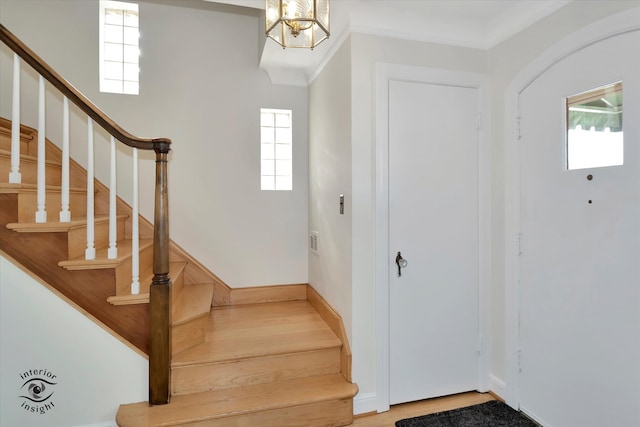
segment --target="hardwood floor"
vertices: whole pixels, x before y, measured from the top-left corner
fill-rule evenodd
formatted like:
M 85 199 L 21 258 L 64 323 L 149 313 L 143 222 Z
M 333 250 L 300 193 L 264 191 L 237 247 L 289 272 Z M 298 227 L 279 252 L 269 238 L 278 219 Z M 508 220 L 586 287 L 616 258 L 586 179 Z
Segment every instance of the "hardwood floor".
M 466 393 L 399 405 L 392 406 L 390 411 L 381 414 L 365 415 L 360 415 L 355 418 L 352 426 L 365 427 L 393 427 L 398 420 L 439 412 L 482 403 L 496 399 L 493 395 L 486 393 L 469 392 Z

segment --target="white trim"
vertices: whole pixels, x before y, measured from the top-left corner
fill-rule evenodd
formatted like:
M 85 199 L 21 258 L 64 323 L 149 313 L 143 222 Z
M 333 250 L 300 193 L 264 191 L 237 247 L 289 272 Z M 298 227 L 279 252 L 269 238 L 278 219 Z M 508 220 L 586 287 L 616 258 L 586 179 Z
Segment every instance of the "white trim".
M 76 427 L 118 427 L 117 423 L 113 421 L 107 421 L 105 422 L 101 422 L 93 424 L 86 424 L 75 426 Z
M 490 391 L 499 397 L 504 399 L 504 398 L 506 391 L 506 385 L 504 381 L 496 377 L 495 375 L 491 374 L 489 377 L 489 383 L 490 381 L 489 389 Z
M 491 32 L 478 31 L 471 29 L 465 32 L 463 28 L 453 34 L 443 34 L 426 31 L 417 32 L 400 28 L 382 28 L 362 20 L 350 26 L 350 33 L 354 33 L 426 43 L 430 43 L 467 48 L 488 50 L 503 42 L 514 35 L 569 3 L 572 0 L 539 1 L 535 10 L 530 10 L 525 14 L 513 15 L 499 27 L 495 27 Z
M 377 412 L 389 411 L 389 377 L 390 373 L 389 360 L 389 274 L 389 216 L 388 123 L 388 84 L 390 80 L 399 80 L 442 84 L 477 88 L 479 93 L 479 110 L 484 115 L 479 133 L 478 159 L 479 271 L 479 335 L 483 337 L 484 345 L 478 361 L 478 390 L 485 391 L 489 388 L 490 341 L 491 333 L 490 323 L 491 231 L 491 189 L 490 150 L 489 143 L 490 127 L 488 85 L 487 77 L 483 74 L 403 65 L 378 63 L 375 68 L 375 239 L 376 338 L 377 372 L 376 390 Z
M 376 412 L 377 408 L 377 398 L 375 393 L 369 393 L 365 394 L 356 396 L 353 401 L 353 411 L 354 415 L 366 414 Z
M 548 49 L 528 65 L 514 78 L 505 91 L 505 199 L 505 316 L 505 345 L 506 351 L 505 402 L 514 408 L 518 408 L 520 403 L 517 358 L 519 347 L 518 323 L 519 317 L 518 297 L 520 274 L 520 263 L 515 243 L 520 231 L 520 157 L 516 122 L 519 115 L 518 96 L 531 84 L 552 67 L 570 56 L 598 42 L 627 33 L 640 30 L 640 7 L 613 15 L 580 29 Z
M 551 424 L 541 418 L 531 411 L 529 410 L 525 407 L 520 407 L 520 411 L 536 422 L 542 426 L 549 427 L 553 427 Z

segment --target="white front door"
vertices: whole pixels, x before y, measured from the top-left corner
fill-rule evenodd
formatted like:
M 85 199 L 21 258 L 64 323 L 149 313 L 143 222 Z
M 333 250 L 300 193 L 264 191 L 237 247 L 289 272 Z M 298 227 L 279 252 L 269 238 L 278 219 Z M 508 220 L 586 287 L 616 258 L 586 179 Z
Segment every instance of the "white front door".
M 478 389 L 478 288 L 479 284 L 478 201 L 479 90 L 475 88 L 392 80 L 389 84 L 389 217 L 390 275 L 389 279 L 390 317 L 390 404 L 400 403 Z M 398 251 L 408 263 L 399 276 L 395 259 Z
M 586 47 L 558 62 L 541 75 L 520 94 L 521 212 L 521 276 L 519 290 L 520 408 L 546 426 L 561 427 L 640 427 L 640 72 L 640 32 L 633 32 L 604 40 Z M 624 165 L 574 170 L 567 169 L 566 124 L 565 99 L 569 97 L 618 81 L 622 81 L 624 153 Z M 598 114 L 612 114 L 613 108 L 602 108 Z

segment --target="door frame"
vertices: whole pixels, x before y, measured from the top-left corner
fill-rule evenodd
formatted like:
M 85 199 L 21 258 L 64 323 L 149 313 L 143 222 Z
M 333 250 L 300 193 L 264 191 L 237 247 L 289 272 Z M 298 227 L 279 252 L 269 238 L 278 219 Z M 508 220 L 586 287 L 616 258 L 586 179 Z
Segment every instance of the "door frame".
M 490 298 L 491 256 L 491 166 L 489 141 L 491 117 L 489 113 L 488 80 L 485 74 L 384 63 L 376 63 L 375 68 L 375 185 L 374 189 L 375 205 L 375 283 L 376 305 L 375 309 L 376 351 L 376 407 L 378 412 L 388 411 L 390 406 L 390 319 L 389 277 L 391 257 L 389 246 L 389 140 L 388 136 L 389 124 L 389 82 L 395 80 L 419 83 L 445 85 L 477 89 L 480 115 L 478 122 L 479 131 L 478 152 L 478 234 L 479 254 L 478 265 L 479 331 L 478 348 L 479 352 L 478 365 L 478 391 L 488 391 L 491 354 Z
M 520 96 L 524 90 L 544 74 L 550 68 L 587 47 L 607 39 L 640 30 L 640 6 L 610 16 L 584 27 L 552 46 L 521 70 L 508 86 L 505 92 L 504 127 L 505 141 L 505 233 L 504 237 L 505 259 L 504 269 L 505 285 L 505 347 L 506 351 L 505 370 L 504 399 L 509 406 L 518 409 L 520 405 L 519 384 L 519 360 L 520 352 L 519 329 L 520 308 L 519 303 L 520 279 L 520 259 L 519 255 L 521 222 L 520 204 L 522 195 L 520 178 L 521 166 L 519 139 Z

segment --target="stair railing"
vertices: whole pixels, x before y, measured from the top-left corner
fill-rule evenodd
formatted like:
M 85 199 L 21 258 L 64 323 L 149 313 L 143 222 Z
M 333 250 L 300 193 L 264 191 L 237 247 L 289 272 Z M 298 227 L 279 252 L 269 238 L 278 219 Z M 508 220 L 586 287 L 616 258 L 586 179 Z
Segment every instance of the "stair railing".
M 130 134 L 123 129 L 69 83 L 4 26 L 0 23 L 0 40 L 14 52 L 11 147 L 11 168 L 8 183 L 21 184 L 20 159 L 20 83 L 21 60 L 31 66 L 39 75 L 37 174 L 37 211 L 35 215 L 35 222 L 47 222 L 45 200 L 45 79 L 63 95 L 63 116 L 61 200 L 60 222 L 71 222 L 69 186 L 69 100 L 87 115 L 88 142 L 87 191 L 87 248 L 85 252 L 85 259 L 95 259 L 93 230 L 94 226 L 93 175 L 93 124 L 98 124 L 111 135 L 110 159 L 109 245 L 108 258 L 117 258 L 116 236 L 115 149 L 115 139 L 133 148 L 134 167 L 133 179 L 132 254 L 138 257 L 138 204 L 137 149 L 152 150 L 156 153 L 153 258 L 153 278 L 150 286 L 149 307 L 150 340 L 149 361 L 149 402 L 153 405 L 167 404 L 170 396 L 169 385 L 171 342 L 170 315 L 171 311 L 169 265 L 169 252 L 167 172 L 167 155 L 170 149 L 171 140 L 167 138 L 141 138 Z M 132 259 L 132 294 L 139 293 L 139 261 Z

